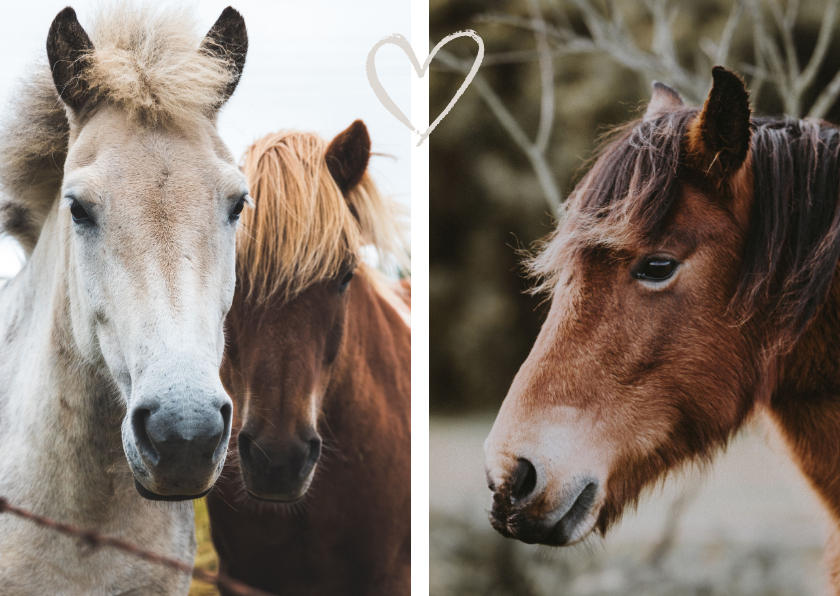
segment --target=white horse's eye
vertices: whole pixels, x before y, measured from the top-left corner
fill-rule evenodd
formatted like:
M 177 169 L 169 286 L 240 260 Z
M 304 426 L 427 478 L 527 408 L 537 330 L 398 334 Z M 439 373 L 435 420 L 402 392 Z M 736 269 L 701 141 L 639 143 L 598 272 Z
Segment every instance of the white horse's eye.
M 239 220 L 241 214 L 244 208 L 244 206 L 248 198 L 248 195 L 243 195 L 237 202 L 231 212 L 229 218 L 231 221 L 235 221 Z
M 81 224 L 93 223 L 93 220 L 87 212 L 77 200 L 73 199 L 70 206 L 70 212 L 74 223 Z

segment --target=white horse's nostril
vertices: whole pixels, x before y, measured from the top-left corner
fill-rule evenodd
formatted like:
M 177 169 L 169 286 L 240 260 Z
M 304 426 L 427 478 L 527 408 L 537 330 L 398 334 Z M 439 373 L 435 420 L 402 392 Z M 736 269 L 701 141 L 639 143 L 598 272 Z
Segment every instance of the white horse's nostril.
M 137 449 L 144 461 L 147 465 L 156 466 L 160 459 L 160 456 L 149 437 L 147 428 L 149 419 L 151 415 L 151 411 L 146 408 L 136 408 L 131 417 L 132 428 Z

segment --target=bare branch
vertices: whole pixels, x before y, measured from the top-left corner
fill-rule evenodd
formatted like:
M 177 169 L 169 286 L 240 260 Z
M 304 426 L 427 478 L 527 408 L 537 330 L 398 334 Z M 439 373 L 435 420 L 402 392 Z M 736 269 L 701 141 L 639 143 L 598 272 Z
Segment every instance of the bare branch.
M 608 14 L 612 14 L 612 27 L 622 30 L 625 30 L 626 24 L 624 17 L 617 0 L 607 0 Z
M 828 112 L 836 102 L 840 93 L 840 71 L 834 77 L 829 84 L 820 94 L 808 113 L 808 117 L 813 118 L 824 118 Z
M 759 22 L 753 17 L 753 45 L 755 57 L 757 63 L 751 86 L 751 93 L 752 101 L 756 102 L 768 75 L 765 58 L 763 52 L 759 34 L 761 29 Z M 744 68 L 747 65 L 742 65 L 741 70 L 748 73 L 748 69 Z M 754 14 L 755 2 L 751 2 L 751 8 Z
M 539 59 L 539 52 L 535 50 L 516 50 L 518 51 L 499 52 L 485 55 L 482 61 L 482 67 L 503 64 L 531 62 Z
M 785 112 L 794 117 L 798 117 L 799 109 L 797 98 L 794 96 L 791 83 L 788 77 L 789 71 L 784 65 L 784 61 L 779 50 L 773 42 L 771 36 L 765 27 L 763 14 L 757 0 L 752 0 L 750 6 L 754 23 L 754 42 L 757 60 L 761 69 L 769 73 L 769 78 L 773 79 L 778 89 L 780 95 L 785 105 Z
M 840 0 L 829 0 L 826 5 L 817 40 L 813 53 L 800 78 L 797 82 L 797 88 L 801 93 L 812 84 L 815 77 L 825 58 L 832 36 L 837 14 L 838 4 L 840 4 Z
M 603 41 L 606 37 L 603 21 L 604 21 L 603 15 L 586 0 L 572 0 L 581 12 L 585 23 L 594 41 Z
M 541 76 L 541 104 L 539 124 L 536 139 L 534 144 L 539 153 L 544 153 L 548 146 L 553 125 L 554 115 L 554 72 L 551 49 L 548 42 L 546 31 L 546 25 L 543 19 L 538 0 L 529 0 L 529 7 L 531 14 L 537 48 L 539 55 L 539 61 Z
M 569 19 L 568 14 L 565 8 L 561 2 L 552 2 L 550 5 L 551 11 L 554 18 L 553 20 L 558 23 L 567 28 L 571 28 L 572 26 L 571 20 Z
M 530 29 L 531 20 L 523 17 L 512 15 L 489 13 L 474 15 L 473 20 L 478 23 L 502 24 L 522 28 Z
M 680 69 L 676 54 L 676 50 L 673 37 L 671 31 L 673 20 L 676 16 L 676 12 L 672 10 L 669 12 L 663 0 L 647 0 L 646 3 L 651 11 L 653 17 L 654 27 L 654 31 L 652 47 L 653 52 L 658 56 L 669 70 L 674 69 Z
M 737 0 L 733 6 L 724 28 L 721 38 L 716 47 L 716 53 L 714 57 L 714 64 L 725 66 L 728 58 L 732 39 L 742 16 L 744 8 L 743 0 Z
M 799 67 L 792 33 L 793 21 L 789 21 L 783 13 L 778 0 L 768 0 L 771 11 L 782 38 L 783 45 L 785 53 L 785 60 L 787 67 L 788 80 L 792 84 L 799 78 Z M 791 5 L 787 6 L 790 10 Z M 795 20 L 795 12 L 793 16 Z
M 537 52 L 508 53 L 489 56 L 487 64 L 540 60 L 542 88 L 547 89 L 549 52 L 545 50 L 548 44 L 560 55 L 604 53 L 621 65 L 647 78 L 666 80 L 694 103 L 703 102 L 709 86 L 709 76 L 705 66 L 696 71 L 685 68 L 679 62 L 673 33 L 676 8 L 671 0 L 643 0 L 653 27 L 653 37 L 650 49 L 641 48 L 634 37 L 617 0 L 605 0 L 605 5 L 591 0 L 564 0 L 576 7 L 588 30 L 588 35 L 578 33 L 571 27 L 559 0 L 553 3 L 560 25 L 552 25 L 534 17 L 539 0 L 529 0 L 532 18 L 485 16 L 483 20 L 529 29 L 538 38 Z M 795 118 L 802 117 L 804 97 L 812 87 L 826 59 L 840 11 L 840 0 L 826 0 L 822 19 L 813 52 L 800 70 L 793 33 L 800 10 L 800 0 L 735 0 L 718 41 L 701 39 L 696 64 L 706 64 L 705 55 L 714 64 L 727 65 L 735 34 L 746 11 L 751 16 L 755 65 L 739 64 L 739 70 L 752 76 L 751 85 L 752 101 L 756 102 L 765 84 L 769 83 L 776 89 L 787 114 Z M 840 81 L 836 77 L 820 94 L 807 115 L 822 118 L 840 98 Z M 538 147 L 547 147 L 545 127 L 546 106 L 542 105 Z
M 560 54 L 572 54 L 602 52 L 609 55 L 620 64 L 651 79 L 657 78 L 666 80 L 694 102 L 701 101 L 708 87 L 708 74 L 700 77 L 681 67 L 677 60 L 671 29 L 676 12 L 668 9 L 662 0 L 647 0 L 657 16 L 655 47 L 652 52 L 641 49 L 628 32 L 628 28 L 618 8 L 618 3 L 611 0 L 608 4 L 609 13 L 605 15 L 588 0 L 571 0 L 579 10 L 591 36 L 581 35 L 567 27 L 554 27 L 544 23 L 546 36 Z M 530 20 L 519 17 L 484 15 L 478 19 L 484 22 L 501 23 L 532 30 L 537 28 Z
M 792 29 L 794 25 L 798 15 L 799 9 L 799 0 L 788 0 L 784 19 L 785 25 L 788 28 Z
M 561 195 L 550 167 L 547 162 L 543 153 L 529 139 L 521 127 L 479 71 L 473 79 L 470 89 L 475 89 L 485 102 L 503 127 L 528 158 L 533 168 L 546 199 L 550 206 L 554 216 L 559 213 L 561 201 Z M 464 74 L 468 73 L 473 61 L 462 61 L 442 48 L 435 57 L 444 65 L 451 69 Z

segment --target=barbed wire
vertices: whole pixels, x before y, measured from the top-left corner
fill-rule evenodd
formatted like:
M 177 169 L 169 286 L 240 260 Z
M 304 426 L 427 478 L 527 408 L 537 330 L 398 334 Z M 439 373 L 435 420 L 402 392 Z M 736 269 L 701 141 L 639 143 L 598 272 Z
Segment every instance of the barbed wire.
M 223 588 L 239 596 L 275 596 L 269 593 L 250 586 L 221 574 L 214 574 L 194 567 L 180 560 L 164 556 L 141 548 L 134 544 L 116 537 L 101 534 L 95 530 L 83 528 L 70 524 L 58 521 L 12 505 L 7 499 L 0 497 L 0 514 L 8 513 L 29 521 L 41 527 L 48 528 L 66 535 L 80 539 L 85 545 L 94 548 L 111 547 L 151 563 L 161 565 L 189 575 L 196 580 Z

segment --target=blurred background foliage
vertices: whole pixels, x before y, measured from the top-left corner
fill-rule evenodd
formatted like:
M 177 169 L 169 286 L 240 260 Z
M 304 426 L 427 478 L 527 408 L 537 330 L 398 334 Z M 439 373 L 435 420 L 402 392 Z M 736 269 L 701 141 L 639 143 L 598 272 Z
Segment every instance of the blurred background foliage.
M 211 538 L 209 517 L 206 504 L 206 499 L 194 500 L 195 510 L 195 518 L 197 549 L 194 567 L 213 573 L 218 573 L 218 558 L 214 549 Z M 215 586 L 193 579 L 190 587 L 189 596 L 219 596 L 219 591 Z
M 689 104 L 699 105 L 711 83 L 711 71 L 725 39 L 730 40 L 723 64 L 743 75 L 753 94 L 753 108 L 758 114 L 806 116 L 823 91 L 840 92 L 840 40 L 836 36 L 837 2 L 754 0 L 603 1 L 597 0 L 430 0 L 430 32 L 434 43 L 455 31 L 472 28 L 484 39 L 486 56 L 479 73 L 532 141 L 540 128 L 541 80 L 533 15 L 535 5 L 552 34 L 546 38 L 551 49 L 553 84 L 551 136 L 543 157 L 562 196 L 569 194 L 603 131 L 640 116 L 648 100 L 653 77 L 678 87 Z M 491 110 L 474 82 L 430 138 L 430 198 L 431 406 L 433 414 L 496 411 L 536 337 L 547 308 L 542 297 L 526 294 L 530 282 L 523 277 L 517 250 L 527 248 L 554 229 L 553 212 L 531 162 Z M 463 81 L 463 74 L 436 59 L 431 70 L 430 112 L 433 117 L 442 111 Z M 612 49 L 586 48 L 594 22 L 592 10 L 628 38 L 617 41 L 605 33 Z M 445 52 L 470 64 L 477 51 L 475 41 L 460 37 L 446 46 Z M 645 56 L 666 56 L 643 70 L 626 65 L 638 49 Z M 819 109 L 829 121 L 840 122 L 840 110 L 829 97 L 830 109 Z M 821 56 L 810 73 L 807 64 L 817 48 Z M 669 46 L 674 50 L 672 65 L 666 59 Z

